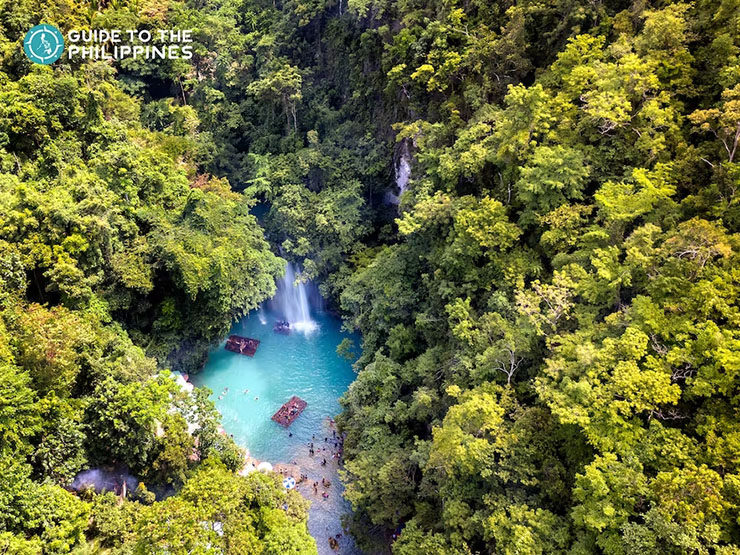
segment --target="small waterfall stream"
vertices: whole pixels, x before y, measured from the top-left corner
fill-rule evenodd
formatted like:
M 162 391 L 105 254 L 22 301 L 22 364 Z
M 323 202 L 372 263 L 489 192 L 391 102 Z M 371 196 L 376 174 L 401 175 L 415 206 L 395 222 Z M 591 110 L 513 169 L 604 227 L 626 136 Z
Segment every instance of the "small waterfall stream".
M 139 483 L 138 479 L 131 475 L 123 468 L 114 468 L 110 469 L 98 468 L 93 468 L 78 473 L 69 488 L 78 491 L 91 487 L 98 492 L 113 491 L 119 494 L 122 490 L 121 488 L 125 485 L 129 492 L 133 494 Z
M 397 146 L 396 157 L 394 166 L 395 172 L 395 190 L 386 192 L 386 201 L 390 204 L 398 206 L 403 194 L 408 188 L 409 181 L 411 176 L 412 166 L 411 167 L 412 160 L 410 148 L 410 139 L 405 139 Z
M 411 156 L 409 150 L 408 141 L 402 141 L 401 152 L 396 168 L 396 184 L 399 191 L 398 196 L 399 200 L 405 191 L 406 191 L 410 177 L 411 171 Z

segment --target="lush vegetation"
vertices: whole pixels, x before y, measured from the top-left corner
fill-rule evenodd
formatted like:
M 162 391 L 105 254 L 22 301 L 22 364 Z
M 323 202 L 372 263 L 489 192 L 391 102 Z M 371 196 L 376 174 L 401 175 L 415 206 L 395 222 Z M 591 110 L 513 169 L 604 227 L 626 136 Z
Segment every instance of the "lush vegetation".
M 278 491 L 266 476 L 238 479 L 236 446 L 215 432 L 219 420 L 203 394 L 182 395 L 161 368 L 196 370 L 206 348 L 238 317 L 272 294 L 282 257 L 302 263 L 305 278 L 318 278 L 331 304 L 364 337 L 356 381 L 343 399 L 347 495 L 355 509 L 354 534 L 369 551 L 387 549 L 392 532 L 400 530 L 394 553 L 629 554 L 740 553 L 740 218 L 738 144 L 740 137 L 740 7 L 731 0 L 698 0 L 694 3 L 558 0 L 553 2 L 237 0 L 38 2 L 0 2 L 0 540 L 17 552 L 66 552 L 85 541 L 120 550 L 190 552 L 208 543 L 234 553 L 311 552 L 301 501 Z M 154 64 L 138 61 L 31 66 L 19 47 L 24 32 L 40 20 L 68 28 L 193 28 L 196 40 L 194 60 Z M 146 490 L 120 506 L 110 495 L 85 499 L 62 490 L 82 467 L 124 463 L 153 487 L 172 487 L 178 494 L 154 503 Z M 412 181 L 398 208 L 385 202 L 399 157 L 409 151 Z M 224 535 L 197 523 L 222 522 Z M 193 436 L 186 431 L 193 418 L 204 425 Z M 259 224 L 250 211 L 259 203 L 264 213 Z
M 197 369 L 209 345 L 227 331 L 233 320 L 271 296 L 282 268 L 250 210 L 255 201 L 231 189 L 227 181 L 202 172 L 197 162 L 207 141 L 199 137 L 197 113 L 190 107 L 172 107 L 177 133 L 163 132 L 145 124 L 145 116 L 154 110 L 117 83 L 114 69 L 102 63 L 76 68 L 31 67 L 18 48 L 22 28 L 40 20 L 85 26 L 90 14 L 88 6 L 3 4 L 0 40 L 0 389 L 0 552 L 9 553 L 64 553 L 75 551 L 130 553 L 205 553 L 219 549 L 234 553 L 316 553 L 306 527 L 306 503 L 296 494 L 286 492 L 276 476 L 237 476 L 245 455 L 220 429 L 220 417 L 204 391 L 184 392 L 164 369 Z M 127 498 L 68 490 L 79 471 L 93 466 L 135 474 L 142 482 Z

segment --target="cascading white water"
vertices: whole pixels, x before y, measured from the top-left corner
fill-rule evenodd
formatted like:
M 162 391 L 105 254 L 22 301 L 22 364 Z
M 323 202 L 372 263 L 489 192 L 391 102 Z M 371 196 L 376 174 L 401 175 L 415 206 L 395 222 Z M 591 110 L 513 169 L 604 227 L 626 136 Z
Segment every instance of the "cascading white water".
M 399 200 L 407 188 L 411 172 L 411 163 L 408 142 L 404 142 L 399 160 L 396 169 L 396 183 L 399 191 L 398 196 Z
M 296 270 L 292 263 L 287 263 L 285 274 L 278 284 L 278 289 L 273 301 L 278 310 L 290 324 L 291 330 L 303 331 L 304 333 L 313 331 L 317 328 L 317 324 L 311 317 L 308 290 L 308 284 L 301 282 L 296 282 Z
M 125 482 L 128 490 L 132 493 L 136 490 L 139 482 L 135 477 L 129 474 L 123 469 L 109 469 L 96 468 L 79 472 L 69 487 L 77 491 L 91 487 L 99 492 L 108 491 L 112 491 L 119 492 Z
M 395 177 L 396 191 L 388 191 L 385 196 L 386 201 L 390 204 L 398 206 L 403 194 L 407 189 L 411 175 L 412 168 L 411 164 L 410 139 L 404 139 L 397 148 L 395 167 Z

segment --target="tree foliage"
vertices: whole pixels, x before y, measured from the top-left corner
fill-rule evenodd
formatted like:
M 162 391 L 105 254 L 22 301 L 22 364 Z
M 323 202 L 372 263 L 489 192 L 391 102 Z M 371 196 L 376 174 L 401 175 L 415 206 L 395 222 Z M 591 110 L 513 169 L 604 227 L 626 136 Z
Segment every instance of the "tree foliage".
M 739 197 L 740 82 L 738 8 L 732 1 L 662 2 L 445 2 L 224 0 L 125 2 L 5 3 L 0 31 L 0 470 L 14 485 L 0 487 L 0 544 L 20 553 L 68 549 L 86 533 L 102 542 L 147 552 L 146 536 L 169 552 L 206 550 L 207 544 L 236 552 L 312 552 L 299 502 L 264 477 L 236 478 L 241 451 L 218 431 L 218 416 L 202 392 L 184 398 L 160 368 L 196 370 L 209 344 L 224 335 L 232 322 L 272 294 L 283 263 L 273 252 L 302 265 L 301 279 L 318 278 L 330 304 L 363 337 L 357 378 L 342 400 L 341 428 L 346 434 L 343 474 L 358 536 L 370 551 L 395 532 L 394 553 L 730 554 L 740 550 L 737 389 L 740 364 Z M 62 27 L 193 28 L 195 38 L 192 62 L 86 62 L 33 68 L 21 54 L 21 35 L 41 19 Z M 128 465 L 152 484 L 175 486 L 178 495 L 152 503 L 143 487 L 138 500 L 115 507 L 110 497 L 84 501 L 59 488 L 89 462 Z M 402 164 L 409 164 L 411 178 L 398 206 L 387 202 Z

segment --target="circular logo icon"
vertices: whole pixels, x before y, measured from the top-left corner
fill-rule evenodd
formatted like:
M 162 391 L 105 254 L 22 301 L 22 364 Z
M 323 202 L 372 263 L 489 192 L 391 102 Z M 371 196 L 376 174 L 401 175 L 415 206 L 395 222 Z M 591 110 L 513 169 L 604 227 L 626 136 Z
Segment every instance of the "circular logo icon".
M 48 65 L 58 60 L 62 55 L 64 47 L 64 39 L 62 34 L 56 27 L 46 24 L 40 24 L 30 29 L 27 33 L 24 39 L 24 52 L 31 61 L 38 64 Z

